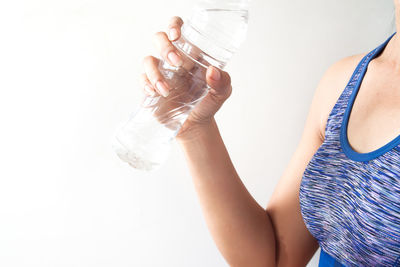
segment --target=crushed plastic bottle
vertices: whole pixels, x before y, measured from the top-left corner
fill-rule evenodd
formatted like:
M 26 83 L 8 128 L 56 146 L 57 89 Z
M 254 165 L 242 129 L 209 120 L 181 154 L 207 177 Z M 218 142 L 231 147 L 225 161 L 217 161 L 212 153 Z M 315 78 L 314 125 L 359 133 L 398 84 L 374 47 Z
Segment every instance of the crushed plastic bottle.
M 179 52 L 184 62 L 180 68 L 169 65 L 165 60 L 160 60 L 159 69 L 171 89 L 169 94 L 166 98 L 159 95 L 145 97 L 140 107 L 133 113 L 131 117 L 117 132 L 113 146 L 118 156 L 136 169 L 149 171 L 158 169 L 166 159 L 169 153 L 173 139 L 174 139 L 193 108 L 207 95 L 209 88 L 205 80 L 207 67 L 211 65 L 223 69 L 245 39 L 247 34 L 249 0 L 203 0 L 196 5 L 190 19 L 185 21 L 181 30 L 181 37 L 173 43 Z

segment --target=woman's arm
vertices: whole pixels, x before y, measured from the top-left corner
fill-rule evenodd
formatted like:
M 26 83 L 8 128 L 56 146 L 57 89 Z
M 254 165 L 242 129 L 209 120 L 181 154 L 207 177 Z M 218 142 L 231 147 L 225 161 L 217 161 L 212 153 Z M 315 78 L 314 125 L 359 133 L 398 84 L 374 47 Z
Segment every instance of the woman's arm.
M 191 129 L 191 133 L 177 139 L 186 157 L 192 175 L 195 188 L 198 194 L 203 212 L 209 229 L 220 251 L 231 266 L 275 266 L 275 240 L 273 228 L 268 214 L 254 199 L 246 189 L 235 170 L 221 137 L 216 123 L 214 119 L 208 123 Z

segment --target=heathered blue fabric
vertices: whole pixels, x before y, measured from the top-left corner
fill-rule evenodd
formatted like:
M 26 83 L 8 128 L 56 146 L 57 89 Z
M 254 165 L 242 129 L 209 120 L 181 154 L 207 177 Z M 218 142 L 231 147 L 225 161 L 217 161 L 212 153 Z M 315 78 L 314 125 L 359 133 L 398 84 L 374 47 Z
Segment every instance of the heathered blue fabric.
M 353 104 L 370 61 L 381 53 L 393 35 L 388 40 L 365 56 L 359 64 L 350 80 L 334 106 L 329 116 L 325 130 L 325 139 L 308 164 L 302 178 L 299 195 L 301 211 L 305 225 L 318 242 L 322 250 L 321 255 L 320 266 L 400 266 L 400 135 L 379 149 L 368 153 L 358 153 L 352 149 L 348 142 L 347 135 L 347 127 L 348 119 Z

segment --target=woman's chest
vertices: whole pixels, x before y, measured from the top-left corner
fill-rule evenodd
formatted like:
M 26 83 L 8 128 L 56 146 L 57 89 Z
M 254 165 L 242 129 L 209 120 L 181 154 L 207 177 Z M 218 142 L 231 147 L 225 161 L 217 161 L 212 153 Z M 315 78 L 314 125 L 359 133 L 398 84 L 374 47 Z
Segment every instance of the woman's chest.
M 393 265 L 397 260 L 400 254 L 400 154 L 397 148 L 377 159 L 369 162 L 356 162 L 347 159 L 340 150 L 334 151 L 329 143 L 324 143 L 317 152 L 309 163 L 303 175 L 300 190 L 300 199 L 301 209 L 304 221 L 311 234 L 317 239 L 323 249 L 337 258 L 344 260 L 349 266 L 360 266 Z
M 400 74 L 391 72 L 390 68 L 383 66 L 378 62 L 372 61 L 369 66 L 368 70 L 357 93 L 355 101 L 351 111 L 348 123 L 347 131 L 349 142 L 355 151 L 362 153 L 367 153 L 381 147 L 396 137 L 400 135 Z

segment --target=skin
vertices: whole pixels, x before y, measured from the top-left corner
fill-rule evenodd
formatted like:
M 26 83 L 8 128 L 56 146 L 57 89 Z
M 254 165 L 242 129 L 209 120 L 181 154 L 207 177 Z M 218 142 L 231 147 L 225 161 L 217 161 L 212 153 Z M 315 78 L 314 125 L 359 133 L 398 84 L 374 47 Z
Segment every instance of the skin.
M 202 102 L 195 107 L 177 136 L 177 140 L 185 156 L 208 228 L 218 248 L 230 266 L 246 267 L 251 266 L 305 266 L 318 248 L 318 243 L 305 227 L 300 211 L 299 196 L 299 188 L 302 176 L 307 164 L 324 140 L 324 131 L 329 114 L 352 74 L 358 63 L 365 54 L 344 58 L 330 67 L 322 78 L 314 94 L 300 142 L 272 195 L 266 208 L 261 207 L 248 192 L 241 180 L 234 167 L 221 137 L 214 116 L 232 91 L 229 74 L 214 67 L 207 68 L 206 77 L 208 85 L 212 88 Z M 371 62 L 350 115 L 348 130 L 348 138 L 353 149 L 359 152 L 369 152 L 386 144 L 399 134 L 400 122 L 400 41 L 396 34 L 382 54 Z M 160 32 L 155 35 L 155 43 L 162 57 L 171 64 L 177 66 L 185 66 L 186 62 L 172 62 L 167 56 L 170 51 L 176 51 L 171 42 L 179 38 L 182 21 L 179 17 L 173 17 L 168 28 L 176 31 L 176 35 L 169 38 L 166 33 Z M 149 56 L 144 59 L 145 72 L 142 76 L 142 84 L 149 86 L 145 94 L 164 94 L 156 86 L 157 81 L 162 81 L 162 77 L 157 69 L 158 59 Z M 400 0 L 394 0 L 396 8 L 396 26 L 400 30 Z
M 400 42 L 398 34 L 396 34 L 380 56 L 370 62 L 368 69 L 356 98 L 349 120 L 348 129 L 348 138 L 353 150 L 362 153 L 370 152 L 379 148 L 392 140 L 399 135 L 400 121 Z M 397 29 L 399 29 L 400 17 L 400 0 L 395 0 L 397 20 L 396 21 Z

